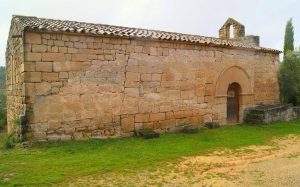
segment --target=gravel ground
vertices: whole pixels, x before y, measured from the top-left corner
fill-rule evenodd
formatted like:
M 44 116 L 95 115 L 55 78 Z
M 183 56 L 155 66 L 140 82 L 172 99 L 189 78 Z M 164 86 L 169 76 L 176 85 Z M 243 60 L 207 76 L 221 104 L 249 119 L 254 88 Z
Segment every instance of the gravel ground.
M 300 187 L 300 137 L 292 136 L 276 140 L 267 146 L 252 146 L 233 151 L 229 150 L 216 151 L 208 155 L 204 155 L 184 158 L 180 162 L 173 164 L 165 165 L 154 171 L 143 171 L 138 173 L 134 172 L 130 173 L 109 173 L 78 178 L 68 182 L 67 186 L 181 186 L 268 186 L 281 186 L 285 187 L 290 186 Z M 63 186 L 67 185 L 64 182 Z

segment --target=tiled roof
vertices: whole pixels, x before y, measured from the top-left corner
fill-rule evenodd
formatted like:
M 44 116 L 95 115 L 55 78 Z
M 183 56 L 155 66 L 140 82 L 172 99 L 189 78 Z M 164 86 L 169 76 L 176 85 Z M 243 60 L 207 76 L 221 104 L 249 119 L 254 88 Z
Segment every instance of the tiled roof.
M 123 37 L 132 38 L 141 38 L 159 40 L 176 41 L 201 44 L 215 46 L 219 46 L 250 49 L 275 53 L 280 53 L 280 51 L 273 49 L 260 47 L 253 44 L 249 44 L 232 40 L 228 40 L 224 39 L 194 35 L 163 31 L 134 28 L 110 25 L 89 23 L 73 21 L 49 19 L 25 16 L 13 16 L 13 21 L 21 26 L 23 30 L 30 31 L 37 31 L 44 32 L 42 31 L 53 32 L 85 33 L 95 35 L 102 35 Z

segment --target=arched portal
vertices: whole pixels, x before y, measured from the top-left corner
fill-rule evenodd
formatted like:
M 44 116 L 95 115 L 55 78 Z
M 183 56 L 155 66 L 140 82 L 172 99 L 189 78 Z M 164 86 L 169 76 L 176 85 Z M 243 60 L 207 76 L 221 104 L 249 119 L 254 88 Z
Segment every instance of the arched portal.
M 239 121 L 240 103 L 240 99 L 241 87 L 238 83 L 234 82 L 235 83 L 231 83 L 228 87 L 227 94 L 227 122 L 230 123 L 235 123 Z
M 216 85 L 215 90 L 215 97 L 214 110 L 218 117 L 218 121 L 222 123 L 232 123 L 239 122 L 243 119 L 243 115 L 244 109 L 253 105 L 253 101 L 254 97 L 253 92 L 253 84 L 251 78 L 244 68 L 237 66 L 232 66 L 227 68 L 221 72 L 215 84 Z

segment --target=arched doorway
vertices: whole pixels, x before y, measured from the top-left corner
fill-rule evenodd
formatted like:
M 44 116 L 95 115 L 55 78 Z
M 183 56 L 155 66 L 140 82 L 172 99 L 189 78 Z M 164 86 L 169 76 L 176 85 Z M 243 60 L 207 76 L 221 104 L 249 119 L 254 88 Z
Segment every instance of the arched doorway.
M 234 82 L 235 83 L 231 83 L 228 87 L 227 94 L 227 122 L 232 123 L 240 122 L 239 121 L 239 117 L 240 103 L 240 99 L 241 87 L 238 83 Z

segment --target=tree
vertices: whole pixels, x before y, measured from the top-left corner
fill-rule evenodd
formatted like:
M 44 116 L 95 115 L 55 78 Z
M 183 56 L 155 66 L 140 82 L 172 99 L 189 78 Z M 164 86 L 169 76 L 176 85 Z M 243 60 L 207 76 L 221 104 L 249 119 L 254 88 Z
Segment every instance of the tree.
M 288 51 L 294 51 L 294 28 L 293 26 L 292 19 L 293 18 L 289 19 L 286 25 L 284 41 L 284 56 L 286 55 Z
M 0 65 L 0 89 L 5 89 L 5 80 L 6 78 L 5 79 L 6 74 L 5 71 L 5 67 L 1 67 Z
M 299 105 L 300 103 L 300 59 L 294 52 L 288 51 L 286 54 L 284 59 L 280 66 L 279 77 L 281 99 L 283 103 L 291 103 L 294 105 Z
M 6 123 L 6 98 L 4 88 L 5 90 L 5 67 L 0 67 L 0 131 L 3 130 Z

